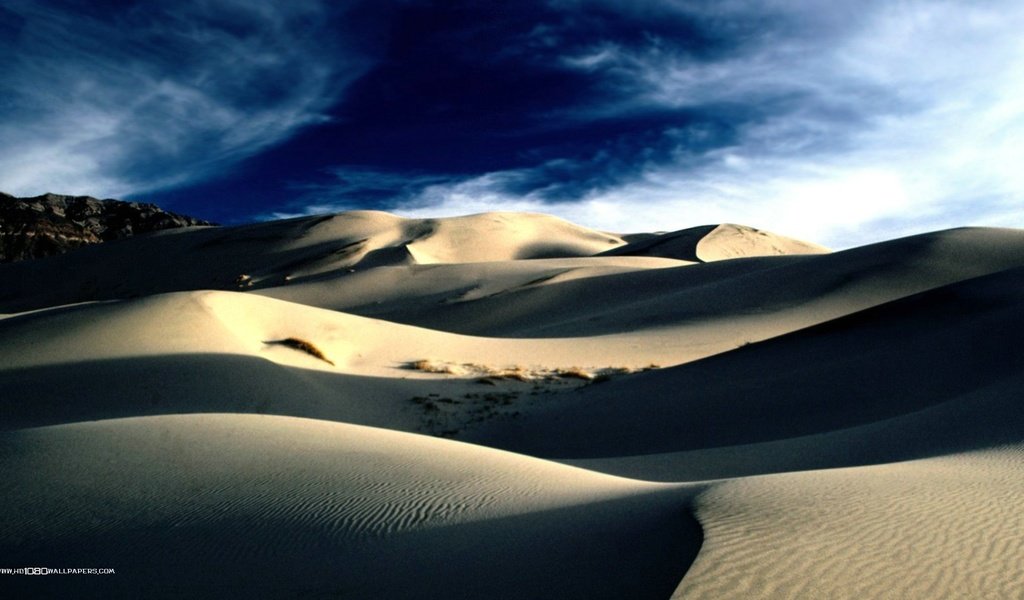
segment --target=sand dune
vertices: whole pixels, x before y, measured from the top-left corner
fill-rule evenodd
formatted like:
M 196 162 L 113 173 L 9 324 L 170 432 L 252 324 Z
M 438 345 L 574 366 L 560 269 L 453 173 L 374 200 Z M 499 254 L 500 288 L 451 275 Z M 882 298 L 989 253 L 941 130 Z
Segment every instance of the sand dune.
M 1024 377 L 1018 374 L 919 410 L 851 427 L 763 442 L 711 447 L 687 451 L 590 459 L 569 459 L 561 462 L 603 472 L 655 481 L 695 481 L 817 469 L 839 468 L 858 465 L 872 465 L 928 457 L 934 457 L 1016 443 L 1021 440 L 1024 427 L 1024 417 L 1019 410 L 1018 391 L 1024 383 Z
M 826 255 L 765 257 L 688 266 L 671 262 L 620 264 L 599 274 L 591 258 L 558 263 L 565 272 L 554 277 L 540 272 L 540 265 L 530 265 L 538 277 L 518 287 L 497 273 L 520 273 L 511 263 L 376 269 L 352 276 L 259 290 L 261 294 L 389 320 L 474 335 L 513 337 L 570 337 L 674 329 L 676 335 L 713 345 L 720 351 L 789 332 L 915 293 L 973 277 L 1024 265 L 1024 234 L 1013 230 L 965 229 L 922 235 Z M 474 294 L 484 276 L 505 287 Z M 380 288 L 389 290 L 375 300 L 366 291 Z
M 537 597 L 551 594 L 569 598 L 616 597 L 665 598 L 677 584 L 700 545 L 700 532 L 687 511 L 688 488 L 629 481 L 484 448 L 424 437 L 319 421 L 240 415 L 206 415 L 123 419 L 17 431 L 1 436 L 4 504 L 0 555 L 33 564 L 112 566 L 119 572 L 110 582 L 94 579 L 84 593 L 148 596 L 175 593 L 213 598 L 224 594 L 290 597 L 336 593 L 358 598 Z M 19 593 L 34 594 L 61 588 L 56 577 L 23 580 Z
M 131 415 L 195 412 L 255 412 L 327 419 L 413 431 L 463 431 L 463 421 L 509 420 L 540 399 L 587 383 L 572 374 L 599 374 L 605 369 L 626 370 L 682 362 L 707 351 L 685 338 L 631 335 L 537 340 L 471 337 L 392 323 L 239 292 L 204 291 L 164 294 L 131 300 L 81 304 L 25 313 L 0 320 L 0 375 L 7 393 L 0 398 L 8 427 L 36 426 L 118 416 L 123 409 Z M 277 342 L 293 337 L 313 344 L 327 360 Z M 80 394 L 90 399 L 85 403 L 67 401 Z
M 232 228 L 177 231 L 116 242 L 26 265 L 5 265 L 0 274 L 0 312 L 15 312 L 88 300 L 126 298 L 171 291 L 213 289 L 253 292 L 305 304 L 463 334 L 508 337 L 580 337 L 668 327 L 708 348 L 703 356 L 791 331 L 930 288 L 1024 264 L 1024 233 L 1009 230 L 967 229 L 924 235 L 832 254 L 718 261 L 692 269 L 670 258 L 590 256 L 617 238 L 533 214 L 517 220 L 506 214 L 487 214 L 459 219 L 407 220 L 382 213 L 354 212 L 331 218 L 309 218 Z M 754 230 L 722 226 L 703 237 L 700 244 L 713 242 L 719 230 L 726 241 L 710 246 L 722 255 L 737 250 L 729 241 L 730 232 Z M 546 238 L 569 258 L 536 261 L 539 238 Z M 447 255 L 454 263 L 431 263 L 443 243 L 459 249 Z M 405 248 L 425 244 L 415 260 Z M 465 233 L 489 227 L 488 238 Z
M 592 458 L 657 453 L 757 443 L 849 428 L 926 409 L 1021 373 L 1021 354 L 1012 350 L 1024 322 L 1024 291 L 1019 286 L 1024 269 L 1014 269 L 925 292 L 794 333 L 686 365 L 631 376 L 579 391 L 572 399 L 536 409 L 509 426 L 495 428 L 489 425 L 469 437 L 531 454 L 567 458 Z
M 260 289 L 329 273 L 346 274 L 354 270 L 390 265 L 477 262 L 525 259 L 589 256 L 624 243 L 619 237 L 584 228 L 547 215 L 492 213 L 445 219 L 405 219 L 381 212 L 355 211 L 333 216 L 311 217 L 227 228 L 195 228 L 166 231 L 86 248 L 71 254 L 26 264 L 6 265 L 0 271 L 0 311 L 13 312 L 84 301 L 130 297 L 164 292 L 204 289 Z
M 609 235 L 543 215 L 494 213 L 447 219 L 405 219 L 374 211 L 239 226 L 166 232 L 83 249 L 63 256 L 0 267 L 0 566 L 114 567 L 116 577 L 0 577 L 12 597 L 209 597 L 668 598 L 1010 598 L 1024 595 L 1020 574 L 1024 423 L 1018 402 L 1024 388 L 1024 231 L 976 228 L 936 232 L 837 252 L 740 225 L 706 226 L 664 234 Z
M 1024 547 L 1024 500 L 1019 491 L 1024 457 L 1020 445 L 987 451 L 869 467 L 784 474 L 734 480 L 714 486 L 697 500 L 697 512 L 704 527 L 705 540 L 698 559 L 680 585 L 673 598 L 968 598 L 986 600 L 1020 597 L 1024 587 L 1024 575 L 1019 566 Z
M 664 257 L 697 262 L 709 262 L 737 258 L 780 255 L 820 254 L 828 252 L 826 247 L 735 224 L 722 224 L 697 227 L 641 239 L 602 253 L 606 255 Z
M 280 364 L 335 373 L 436 379 L 437 374 L 410 368 L 408 364 L 424 358 L 451 365 L 477 363 L 498 368 L 518 365 L 527 368 L 568 368 L 575 365 L 644 367 L 652 362 L 667 364 L 682 362 L 700 351 L 689 340 L 663 336 L 620 335 L 591 338 L 520 339 L 516 340 L 467 336 L 393 323 L 254 295 L 235 292 L 202 291 L 155 295 L 140 299 L 81 304 L 24 313 L 0 321 L 0 330 L 9 344 L 0 349 L 0 359 L 6 369 L 108 359 L 191 353 L 216 353 L 254 356 Z M 293 336 L 314 343 L 333 364 L 300 351 L 273 343 Z

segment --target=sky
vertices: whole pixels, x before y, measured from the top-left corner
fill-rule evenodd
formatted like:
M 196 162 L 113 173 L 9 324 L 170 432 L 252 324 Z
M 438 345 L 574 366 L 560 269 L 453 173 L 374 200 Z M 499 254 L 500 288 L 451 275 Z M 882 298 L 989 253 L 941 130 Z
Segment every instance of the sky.
M 826 0 L 372 0 L 2 0 L 0 15 L 0 190 L 23 197 L 50 192 L 154 202 L 171 210 L 228 224 L 355 209 L 380 209 L 407 216 L 436 217 L 499 210 L 544 212 L 612 232 L 664 231 L 720 222 L 745 224 L 839 248 L 961 225 L 1024 227 L 1024 3 L 1017 0 L 864 0 L 855 3 Z

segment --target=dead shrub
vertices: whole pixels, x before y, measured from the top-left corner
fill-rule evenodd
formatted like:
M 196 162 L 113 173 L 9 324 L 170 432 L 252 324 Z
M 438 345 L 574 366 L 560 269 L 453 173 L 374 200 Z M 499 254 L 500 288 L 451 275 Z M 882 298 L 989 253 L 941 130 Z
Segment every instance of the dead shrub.
M 336 364 L 326 357 L 321 350 L 309 341 L 293 337 L 289 337 L 284 339 L 263 342 L 269 345 L 280 345 L 304 352 L 333 366 Z

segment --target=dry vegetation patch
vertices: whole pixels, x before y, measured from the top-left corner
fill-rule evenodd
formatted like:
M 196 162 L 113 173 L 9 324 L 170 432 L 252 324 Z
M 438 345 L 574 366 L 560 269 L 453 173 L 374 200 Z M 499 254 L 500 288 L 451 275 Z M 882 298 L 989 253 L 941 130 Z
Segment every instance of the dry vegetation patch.
M 422 372 L 439 374 L 458 375 L 464 375 L 465 371 L 459 365 L 427 359 L 420 359 L 406 364 L 406 368 Z
M 419 431 L 439 437 L 454 438 L 466 427 L 493 419 L 516 418 L 521 414 L 515 403 L 520 399 L 520 391 L 495 391 L 484 393 L 464 393 L 458 399 L 436 394 L 412 397 L 411 401 L 418 406 L 421 411 Z
M 587 385 L 600 383 L 621 375 L 627 375 L 661 367 L 653 364 L 643 367 L 630 367 L 626 366 L 597 368 L 567 367 L 548 368 L 517 365 L 501 367 L 471 363 L 459 363 L 429 359 L 423 359 L 403 364 L 404 368 L 434 374 L 451 376 L 451 382 L 461 391 L 452 393 L 448 396 L 434 393 L 410 398 L 420 411 L 420 431 L 432 435 L 450 438 L 456 437 L 467 428 L 494 419 L 513 419 L 519 417 L 527 407 L 538 402 L 554 402 L 560 392 L 568 392 Z M 467 380 L 492 386 L 493 390 L 477 392 L 465 392 L 463 385 Z
M 309 341 L 294 337 L 290 337 L 279 340 L 264 341 L 264 343 L 270 345 L 280 345 L 304 352 L 333 366 L 335 363 L 326 357 L 322 351 Z
M 421 359 L 404 364 L 405 368 L 422 372 L 476 378 L 479 383 L 495 384 L 502 381 L 514 381 L 528 383 L 574 380 L 586 383 L 594 383 L 606 381 L 617 375 L 625 375 L 660 368 L 659 365 L 652 364 L 645 367 L 631 367 L 625 366 L 615 367 L 585 368 L 577 366 L 548 368 L 544 367 L 527 367 L 519 365 L 501 367 L 474 363 L 458 363 L 428 359 Z

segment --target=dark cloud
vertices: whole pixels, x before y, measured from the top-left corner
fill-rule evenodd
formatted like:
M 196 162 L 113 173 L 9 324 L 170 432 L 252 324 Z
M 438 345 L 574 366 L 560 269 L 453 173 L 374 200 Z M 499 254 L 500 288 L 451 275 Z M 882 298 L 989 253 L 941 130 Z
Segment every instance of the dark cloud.
M 728 52 L 732 42 L 718 32 L 707 34 L 696 20 L 684 14 L 636 11 L 626 14 L 598 5 L 586 8 L 539 2 L 413 2 L 396 7 L 386 28 L 381 31 L 382 49 L 375 66 L 351 86 L 331 112 L 332 122 L 263 157 L 256 171 L 280 170 L 282 165 L 310 171 L 301 178 L 314 180 L 323 195 L 331 181 L 322 174 L 338 167 L 371 169 L 392 173 L 409 172 L 413 188 L 424 171 L 462 179 L 497 171 L 519 170 L 518 175 L 500 178 L 508 194 L 538 194 L 552 202 L 573 201 L 596 189 L 611 187 L 636 175 L 645 166 L 677 156 L 680 150 L 675 132 L 699 126 L 714 134 L 703 137 L 699 150 L 733 142 L 734 119 L 749 118 L 741 111 L 706 111 L 656 105 L 619 109 L 635 95 L 636 80 L 630 73 L 577 68 L 570 59 L 608 44 L 639 52 L 654 46 L 673 55 L 706 56 Z M 332 196 L 346 195 L 348 204 L 391 207 L 404 198 L 408 187 L 389 201 L 377 192 L 360 195 L 345 186 Z
M 510 194 L 536 193 L 553 202 L 573 201 L 594 189 L 610 187 L 634 176 L 645 165 L 669 159 L 679 151 L 673 132 L 703 124 L 719 136 L 704 138 L 703 145 L 730 144 L 732 125 L 719 113 L 653 106 L 606 112 L 605 107 L 626 103 L 633 94 L 633 77 L 577 68 L 569 58 L 592 51 L 597 43 L 640 49 L 653 45 L 699 56 L 726 51 L 727 40 L 705 36 L 691 17 L 638 11 L 628 15 L 597 5 L 586 10 L 549 3 L 528 1 L 515 3 L 471 2 L 411 2 L 394 4 L 379 32 L 374 65 L 348 88 L 329 112 L 332 120 L 265 153 L 237 171 L 235 183 L 214 182 L 197 189 L 222 197 L 233 189 L 244 189 L 244 196 L 257 213 L 292 192 L 292 205 L 331 199 L 343 204 L 391 208 L 408 199 L 411 190 L 424 187 L 423 172 L 459 180 L 497 171 L 517 170 L 519 175 L 500 178 Z M 359 190 L 343 185 L 331 192 L 339 168 L 408 175 L 409 182 L 390 198 L 381 190 Z M 162 195 L 174 203 L 187 201 L 188 193 L 173 191 Z M 294 197 L 295 183 L 305 192 Z

